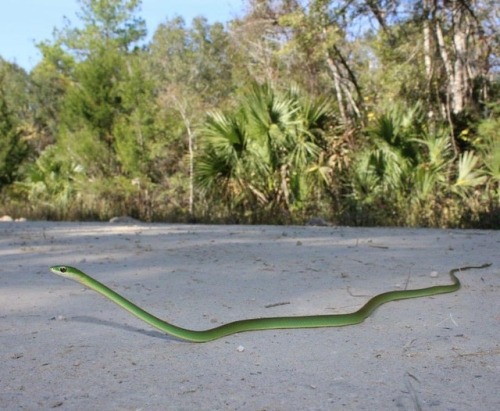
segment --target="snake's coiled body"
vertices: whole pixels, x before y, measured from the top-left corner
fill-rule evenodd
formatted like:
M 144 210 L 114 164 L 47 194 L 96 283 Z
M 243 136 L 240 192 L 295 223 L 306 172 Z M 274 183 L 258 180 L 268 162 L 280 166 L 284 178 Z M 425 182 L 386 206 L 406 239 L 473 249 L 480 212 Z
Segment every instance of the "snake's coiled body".
M 272 317 L 241 320 L 229 323 L 208 330 L 192 330 L 179 327 L 160 319 L 142 309 L 103 284 L 76 268 L 68 266 L 54 266 L 50 268 L 53 273 L 77 281 L 101 294 L 147 323 L 163 332 L 184 340 L 195 342 L 206 342 L 240 332 L 271 329 L 335 327 L 357 324 L 362 322 L 376 309 L 387 302 L 454 292 L 460 288 L 460 282 L 455 273 L 461 271 L 485 268 L 492 264 L 484 264 L 480 266 L 470 266 L 452 269 L 449 273 L 453 284 L 433 286 L 425 288 L 409 290 L 391 291 L 374 296 L 369 300 L 358 310 L 352 313 L 325 315 L 278 317 Z

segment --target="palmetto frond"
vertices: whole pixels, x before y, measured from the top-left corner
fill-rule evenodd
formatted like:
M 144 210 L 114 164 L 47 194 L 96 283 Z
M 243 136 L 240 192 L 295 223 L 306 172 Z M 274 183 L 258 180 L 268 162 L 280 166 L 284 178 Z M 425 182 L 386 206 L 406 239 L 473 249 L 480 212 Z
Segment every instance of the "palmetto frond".
M 328 100 L 320 100 L 316 101 L 304 98 L 297 91 L 279 92 L 267 84 L 261 85 L 254 84 L 240 98 L 240 109 L 230 113 L 212 113 L 199 133 L 202 153 L 198 158 L 196 168 L 197 182 L 200 188 L 215 190 L 224 186 L 239 187 L 239 194 L 249 197 L 248 203 L 256 202 L 270 208 L 290 207 L 301 202 L 321 179 L 311 179 L 307 176 L 318 162 L 321 154 L 326 148 L 324 140 L 324 132 L 331 115 L 331 107 Z M 321 168 L 326 177 L 327 171 Z
M 200 132 L 203 137 L 201 143 L 203 147 L 202 153 L 197 158 L 195 165 L 195 180 L 199 188 L 209 191 L 212 190 L 220 190 L 221 195 L 226 190 L 233 185 L 235 179 L 241 166 L 241 158 L 244 154 L 247 140 L 245 130 L 238 116 L 231 116 L 217 112 L 209 114 L 204 127 Z
M 467 189 L 473 188 L 482 184 L 486 181 L 487 178 L 482 170 L 476 169 L 479 159 L 473 152 L 467 151 L 460 156 L 458 166 L 458 176 L 456 181 L 453 187 L 461 194 L 466 194 Z
M 484 162 L 487 172 L 492 178 L 496 183 L 500 183 L 500 138 L 489 137 L 485 142 L 481 150 L 483 157 Z
M 217 112 L 211 112 L 208 117 L 203 132 L 206 141 L 219 153 L 234 161 L 244 152 L 247 141 L 246 130 L 238 116 L 232 116 Z

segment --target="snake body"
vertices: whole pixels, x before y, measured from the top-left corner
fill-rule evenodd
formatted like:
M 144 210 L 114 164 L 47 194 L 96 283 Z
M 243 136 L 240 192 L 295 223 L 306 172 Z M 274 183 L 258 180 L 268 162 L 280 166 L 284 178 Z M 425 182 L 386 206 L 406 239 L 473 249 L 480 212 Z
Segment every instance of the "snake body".
M 249 331 L 275 329 L 337 327 L 357 324 L 362 322 L 375 310 L 381 305 L 391 301 L 429 296 L 457 291 L 461 287 L 460 282 L 455 273 L 466 270 L 486 268 L 492 264 L 484 264 L 480 266 L 467 266 L 450 270 L 449 274 L 452 280 L 452 284 L 446 285 L 440 285 L 417 289 L 384 292 L 373 297 L 369 300 L 358 310 L 353 313 L 325 315 L 275 317 L 260 318 L 240 320 L 228 323 L 206 330 L 192 330 L 179 327 L 154 316 L 131 302 L 108 287 L 76 268 L 63 265 L 53 266 L 49 269 L 57 275 L 74 280 L 101 294 L 143 321 L 165 333 L 180 339 L 195 342 L 205 342 L 221 338 L 232 334 Z

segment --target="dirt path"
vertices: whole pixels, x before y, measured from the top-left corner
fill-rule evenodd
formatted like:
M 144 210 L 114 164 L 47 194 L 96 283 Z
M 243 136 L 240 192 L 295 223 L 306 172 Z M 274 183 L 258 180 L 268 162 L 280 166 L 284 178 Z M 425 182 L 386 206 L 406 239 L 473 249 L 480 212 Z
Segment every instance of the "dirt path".
M 500 410 L 500 231 L 321 227 L 145 225 L 120 225 L 93 223 L 0 222 L 0 410 L 90 409 L 111 410 L 366 410 Z M 372 295 L 392 289 L 417 288 L 449 282 L 448 272 L 451 268 L 477 264 L 494 263 L 489 269 L 467 271 L 460 275 L 464 287 L 457 293 L 390 303 L 377 310 L 365 323 L 356 326 L 324 329 L 270 331 L 243 333 L 205 344 L 184 343 L 158 333 L 95 293 L 71 281 L 52 275 L 46 267 L 56 264 L 75 265 L 157 315 L 184 327 L 201 329 L 248 317 L 321 314 L 354 311 Z

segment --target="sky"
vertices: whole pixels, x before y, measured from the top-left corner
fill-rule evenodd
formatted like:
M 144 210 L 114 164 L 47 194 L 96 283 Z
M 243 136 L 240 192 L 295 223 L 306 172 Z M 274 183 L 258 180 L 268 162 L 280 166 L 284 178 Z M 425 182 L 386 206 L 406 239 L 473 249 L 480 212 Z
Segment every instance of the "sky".
M 15 63 L 29 71 L 40 61 L 41 56 L 36 47 L 35 43 L 46 40 L 52 40 L 53 28 L 64 28 L 66 17 L 74 24 L 78 22 L 77 14 L 80 10 L 79 0 L 0 0 L 0 55 L 3 59 Z M 243 8 L 243 0 L 142 0 L 142 5 L 139 14 L 146 22 L 148 30 L 148 39 L 150 39 L 158 25 L 166 20 L 181 15 L 189 25 L 193 18 L 201 15 L 205 17 L 212 23 L 217 21 L 224 23 L 240 15 Z

